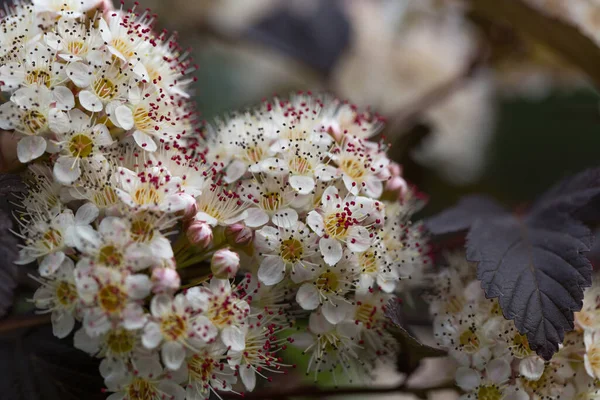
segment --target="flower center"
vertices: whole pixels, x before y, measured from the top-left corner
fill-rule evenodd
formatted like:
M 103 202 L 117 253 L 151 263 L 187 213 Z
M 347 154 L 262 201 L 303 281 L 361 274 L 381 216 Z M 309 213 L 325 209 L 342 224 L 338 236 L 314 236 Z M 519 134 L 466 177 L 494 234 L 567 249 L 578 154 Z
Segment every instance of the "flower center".
M 108 313 L 112 313 L 120 311 L 124 308 L 126 304 L 127 296 L 125 292 L 115 285 L 110 284 L 103 287 L 98 293 L 98 301 L 101 308 Z
M 353 158 L 346 158 L 341 161 L 340 166 L 343 172 L 354 180 L 358 180 L 362 178 L 366 173 L 365 166 Z
M 246 148 L 245 155 L 247 160 L 253 163 L 257 163 L 257 162 L 261 161 L 264 156 L 264 151 L 262 147 L 258 146 L 250 146 Z
M 296 239 L 291 238 L 286 240 L 282 241 L 280 248 L 280 253 L 281 257 L 285 262 L 290 263 L 294 263 L 301 259 L 304 251 L 303 248 L 302 243 Z
M 105 188 L 98 191 L 94 194 L 92 200 L 95 204 L 101 208 L 105 208 L 112 205 L 116 204 L 118 198 L 116 193 L 114 189 L 110 186 L 106 186 Z
M 62 305 L 66 307 L 72 305 L 74 301 L 76 301 L 78 297 L 76 287 L 72 284 L 65 281 L 61 281 L 57 286 L 55 290 L 56 300 Z
M 114 245 L 107 245 L 102 248 L 99 252 L 98 258 L 99 262 L 105 265 L 112 267 L 118 267 L 122 264 L 123 260 L 123 256 Z
M 36 110 L 31 110 L 23 114 L 22 118 L 22 122 L 25 129 L 29 134 L 34 135 L 45 129 L 47 122 L 46 117 L 40 112 Z
M 334 214 L 334 213 L 327 215 L 324 221 L 325 230 L 328 235 L 333 238 L 341 239 L 345 238 L 348 233 L 349 229 L 354 223 L 348 215 L 344 212 L 340 212 Z
M 127 390 L 128 400 L 148 400 L 155 399 L 158 394 L 154 384 L 145 379 L 139 377 L 135 377 L 128 386 Z
M 369 327 L 372 323 L 373 317 L 376 313 L 376 307 L 371 304 L 367 303 L 361 303 L 357 308 L 355 314 L 355 320 L 361 322 Z
M 48 250 L 52 250 L 54 248 L 59 246 L 62 242 L 62 236 L 60 232 L 54 229 L 50 228 L 43 236 L 43 244 Z
M 149 223 L 143 220 L 134 220 L 131 226 L 131 235 L 133 240 L 137 242 L 148 242 L 152 240 L 154 233 L 153 226 Z
M 465 301 L 463 297 L 461 296 L 451 296 L 448 300 L 446 304 L 446 309 L 449 313 L 454 314 L 459 313 L 463 309 Z
M 175 341 L 179 339 L 186 334 L 187 330 L 187 324 L 186 320 L 182 317 L 176 314 L 172 314 L 167 317 L 162 319 L 161 324 L 161 330 L 163 335 L 166 339 L 171 341 Z
M 100 98 L 105 101 L 111 100 L 116 96 L 118 92 L 116 83 L 111 80 L 107 78 L 100 77 L 93 82 L 92 87 L 96 95 Z
M 214 360 L 210 358 L 205 358 L 195 355 L 188 361 L 188 369 L 190 376 L 194 381 L 205 382 L 209 382 L 213 374 Z
M 154 187 L 146 185 L 137 189 L 136 190 L 133 196 L 133 200 L 139 205 L 154 204 L 158 204 L 160 199 L 159 193 Z
M 459 338 L 459 342 L 465 352 L 469 353 L 474 353 L 479 349 L 480 343 L 479 339 L 477 335 L 473 329 L 469 328 L 462 333 Z
M 120 355 L 129 354 L 133 350 L 135 343 L 135 338 L 131 331 L 129 331 L 122 329 L 117 330 L 111 330 L 108 334 L 106 340 L 107 345 L 111 352 L 116 355 Z
M 86 48 L 85 42 L 81 41 L 71 41 L 67 43 L 67 52 L 71 54 L 76 55 L 83 53 L 85 48 Z
M 242 316 L 244 311 L 237 306 L 238 301 L 235 297 L 229 296 L 224 298 L 215 296 L 207 312 L 207 316 L 218 329 L 222 329 L 235 323 L 236 319 Z
M 141 131 L 146 132 L 153 130 L 155 125 L 153 120 L 150 116 L 149 111 L 145 107 L 139 106 L 134 110 L 133 115 L 134 123 L 137 129 Z
M 304 175 L 312 172 L 312 168 L 311 164 L 308 159 L 300 156 L 295 156 L 288 163 L 290 171 L 297 174 Z
M 50 87 L 50 75 L 47 70 L 41 69 L 34 69 L 26 74 L 25 78 L 25 82 L 30 85 L 34 85 Z
M 377 255 L 372 251 L 367 251 L 359 254 L 359 263 L 362 267 L 362 272 L 368 274 L 374 274 L 378 272 Z
M 77 134 L 70 139 L 69 144 L 69 150 L 72 156 L 77 158 L 78 157 L 82 158 L 87 157 L 92 153 L 93 147 L 93 142 L 91 138 L 86 135 L 82 134 Z
M 135 55 L 135 52 L 134 52 L 132 47 L 127 40 L 125 40 L 122 38 L 117 38 L 112 41 L 111 45 L 117 50 L 127 59 L 129 59 Z
M 477 397 L 478 400 L 502 400 L 502 393 L 499 387 L 495 385 L 487 385 L 479 387 Z
M 283 204 L 283 199 L 280 193 L 276 192 L 270 192 L 272 193 L 263 194 L 261 200 L 261 206 L 264 210 L 275 211 L 281 208 Z
M 338 277 L 334 272 L 329 271 L 320 275 L 317 279 L 316 283 L 318 288 L 323 291 L 328 292 L 334 292 L 339 289 L 340 283 Z
M 515 357 L 520 358 L 524 358 L 530 355 L 531 351 L 529 347 L 528 340 L 526 336 L 518 333 L 513 338 L 511 350 Z

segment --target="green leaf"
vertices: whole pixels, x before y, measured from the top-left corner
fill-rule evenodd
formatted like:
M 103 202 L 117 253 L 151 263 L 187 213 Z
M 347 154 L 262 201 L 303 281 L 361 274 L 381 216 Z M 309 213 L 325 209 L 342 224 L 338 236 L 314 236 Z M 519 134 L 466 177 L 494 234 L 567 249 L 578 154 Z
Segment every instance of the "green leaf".
M 552 49 L 565 60 L 577 67 L 594 81 L 596 85 L 600 87 L 600 49 L 594 41 L 583 34 L 574 26 L 546 15 L 518 0 L 469 0 L 473 15 L 493 21 L 502 20 L 509 24 L 515 30 L 530 37 Z

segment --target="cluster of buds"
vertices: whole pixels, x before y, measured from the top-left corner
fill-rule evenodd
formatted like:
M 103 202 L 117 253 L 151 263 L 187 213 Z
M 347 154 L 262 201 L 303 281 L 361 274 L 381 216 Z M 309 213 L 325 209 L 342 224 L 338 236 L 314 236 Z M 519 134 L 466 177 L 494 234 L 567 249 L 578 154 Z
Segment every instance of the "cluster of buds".
M 186 92 L 193 66 L 171 37 L 154 33 L 149 12 L 106 9 L 102 2 L 41 1 L 14 4 L 2 18 L 0 80 L 10 99 L 0 107 L 0 127 L 16 132 L 19 159 L 28 166 L 24 175 L 30 190 L 22 200 L 20 237 L 24 240 L 18 263 L 38 262 L 40 287 L 33 298 L 38 308 L 51 313 L 54 334 L 62 339 L 74 332 L 74 346 L 101 359 L 100 370 L 112 399 L 181 399 L 206 399 L 219 391 L 254 390 L 258 380 L 287 370 L 280 352 L 290 343 L 301 348 L 308 360 L 306 373 L 315 375 L 324 370 L 362 380 L 376 361 L 395 356 L 397 346 L 384 315 L 385 305 L 398 292 L 418 283 L 428 259 L 421 226 L 409 220 L 422 201 L 401 176 L 401 168 L 388 159 L 385 144 L 370 140 L 383 126 L 379 119 L 332 98 L 303 94 L 273 101 L 204 126 L 199 126 Z
M 599 287 L 595 285 L 586 291 L 582 311 L 575 314 L 576 324 L 575 330 L 567 333 L 563 343 L 550 361 L 545 361 L 531 350 L 526 336 L 518 332 L 513 321 L 504 319 L 497 300 L 486 299 L 475 274 L 475 265 L 466 262 L 463 254 L 450 254 L 448 258 L 449 266 L 433 276 L 434 288 L 430 294 L 430 311 L 434 318 L 434 333 L 438 345 L 448 351 L 450 356 L 459 366 L 456 371 L 456 383 L 465 393 L 460 399 L 512 400 L 545 399 L 600 399 L 598 379 L 600 372 L 600 340 L 596 339 L 600 323 Z

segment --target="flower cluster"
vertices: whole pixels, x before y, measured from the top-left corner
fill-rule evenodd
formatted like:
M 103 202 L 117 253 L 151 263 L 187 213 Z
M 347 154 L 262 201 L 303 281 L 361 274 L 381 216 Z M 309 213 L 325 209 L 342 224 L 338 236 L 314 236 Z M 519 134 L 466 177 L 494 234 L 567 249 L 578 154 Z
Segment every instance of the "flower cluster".
M 496 299 L 492 300 L 486 299 L 479 283 L 475 278 L 475 266 L 466 262 L 463 254 L 452 254 L 447 257 L 450 266 L 433 276 L 435 289 L 430 293 L 430 311 L 434 318 L 434 334 L 438 345 L 448 350 L 449 354 L 459 365 L 456 371 L 456 382 L 465 393 L 460 399 L 511 400 L 544 399 L 596 399 L 600 397 L 600 387 L 597 380 L 600 372 L 600 340 L 598 336 L 600 309 L 598 295 L 600 288 L 596 285 L 586 291 L 583 310 L 576 314 L 576 330 L 567 333 L 564 341 L 559 350 L 550 361 L 545 361 L 531 350 L 526 336 L 518 332 L 513 321 L 505 320 Z
M 289 100 L 276 100 L 201 127 L 186 93 L 192 63 L 170 35 L 153 33 L 151 14 L 132 10 L 113 10 L 96 1 L 38 1 L 14 4 L 3 18 L 0 83 L 10 99 L 0 107 L 0 127 L 16 132 L 19 160 L 28 165 L 24 175 L 29 187 L 18 216 L 22 246 L 18 263 L 38 262 L 40 287 L 33 298 L 39 310 L 51 313 L 54 334 L 62 339 L 74 332 L 74 346 L 101 359 L 100 372 L 113 399 L 206 399 L 219 391 L 234 391 L 236 382 L 252 392 L 258 379 L 286 371 L 281 352 L 289 343 L 302 348 L 308 360 L 307 374 L 327 370 L 360 380 L 377 360 L 395 355 L 396 344 L 384 316 L 385 305 L 395 293 L 417 283 L 427 262 L 427 248 L 420 225 L 410 223 L 410 217 L 422 201 L 401 176 L 401 168 L 387 158 L 385 144 L 369 140 L 380 130 L 382 121 L 345 103 L 326 97 L 300 93 Z

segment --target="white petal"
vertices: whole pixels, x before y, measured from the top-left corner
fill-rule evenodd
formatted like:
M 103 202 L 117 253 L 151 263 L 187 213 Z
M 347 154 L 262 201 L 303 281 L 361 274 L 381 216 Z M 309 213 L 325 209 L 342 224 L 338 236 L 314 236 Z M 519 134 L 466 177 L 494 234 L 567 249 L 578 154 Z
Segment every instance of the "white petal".
M 161 394 L 162 392 L 166 399 L 175 400 L 186 400 L 186 390 L 182 386 L 178 384 L 173 381 L 163 379 L 159 381 L 157 387 Z
M 266 256 L 262 261 L 259 268 L 257 275 L 259 280 L 263 283 L 268 286 L 274 285 L 282 281 L 285 276 L 285 265 L 283 261 L 280 257 L 276 256 Z
M 310 176 L 306 176 L 292 175 L 289 179 L 290 186 L 300 194 L 308 194 L 312 192 L 315 186 L 314 179 Z
M 133 134 L 134 139 L 137 145 L 141 148 L 149 152 L 153 152 L 157 150 L 157 145 L 150 135 L 147 134 L 138 130 L 136 130 Z
M 363 188 L 364 193 L 368 196 L 372 198 L 378 199 L 382 195 L 383 191 L 383 183 L 376 177 L 372 176 L 365 180 L 365 185 Z
M 311 211 L 307 216 L 307 223 L 314 232 L 321 236 L 324 234 L 324 221 L 321 215 L 315 211 Z
M 64 310 L 56 310 L 52 312 L 51 317 L 53 332 L 55 336 L 62 339 L 69 335 L 73 328 L 75 323 L 74 317 L 68 312 Z
M 299 289 L 296 295 L 296 300 L 299 305 L 305 310 L 315 310 L 319 306 L 320 302 L 319 296 L 319 292 L 313 283 L 304 283 Z
M 109 43 L 111 42 L 113 37 L 110 29 L 108 24 L 107 23 L 104 18 L 100 18 L 98 22 L 98 27 L 102 38 L 104 42 Z
M 257 250 L 264 252 L 270 252 L 274 251 L 278 248 L 279 244 L 279 230 L 270 226 L 266 226 L 257 231 L 256 231 L 254 244 Z
M 342 246 L 340 242 L 334 239 L 330 238 L 322 238 L 319 242 L 319 247 L 325 261 L 328 265 L 332 266 L 338 263 L 342 257 L 343 253 Z
M 79 93 L 79 99 L 81 104 L 86 110 L 94 112 L 99 112 L 103 110 L 103 104 L 100 98 L 99 98 L 91 92 L 86 90 L 84 90 Z
M 87 353 L 91 355 L 95 355 L 100 349 L 101 338 L 97 337 L 92 337 L 87 334 L 84 329 L 79 329 L 74 335 L 73 341 L 74 347 Z
M 296 211 L 290 208 L 286 208 L 275 212 L 272 218 L 273 224 L 279 227 L 284 228 L 291 228 L 296 226 L 298 219 L 298 215 Z
M 76 224 L 86 225 L 92 222 L 97 218 L 99 214 L 99 210 L 95 204 L 91 203 L 87 203 L 78 208 L 75 217 Z
M 158 294 L 152 298 L 150 308 L 152 315 L 156 317 L 161 316 L 167 314 L 171 312 L 173 307 L 173 300 L 169 295 L 165 294 Z
M 242 177 L 245 173 L 247 169 L 247 165 L 243 162 L 238 160 L 234 160 L 226 169 L 226 175 L 224 179 L 226 183 L 231 183 L 236 181 Z
M 502 359 L 495 359 L 488 363 L 486 367 L 487 378 L 493 382 L 497 384 L 501 384 L 508 380 L 511 374 L 511 368 L 509 364 L 506 360 Z
M 53 169 L 54 175 L 59 183 L 66 185 L 71 184 L 81 176 L 81 170 L 78 163 L 76 159 L 70 157 L 60 156 L 56 162 Z
M 163 344 L 161 352 L 163 362 L 168 369 L 172 370 L 176 370 L 180 368 L 185 358 L 185 350 L 182 344 L 178 342 L 168 342 Z
M 312 312 L 309 317 L 309 328 L 312 333 L 317 334 L 321 334 L 326 333 L 330 331 L 334 328 L 334 325 L 327 321 L 323 314 L 319 312 Z
M 343 182 L 345 186 L 348 191 L 349 192 L 354 195 L 358 195 L 359 191 L 359 183 L 358 183 L 353 179 L 349 176 L 343 173 L 342 178 Z
M 321 164 L 316 168 L 315 173 L 315 177 L 322 181 L 326 182 L 331 180 L 335 178 L 337 174 L 337 169 L 331 166 Z
M 209 342 L 216 338 L 219 332 L 218 328 L 205 316 L 196 317 L 193 323 L 193 329 L 195 333 L 197 338 L 202 340 L 204 343 Z
M 467 367 L 459 367 L 456 372 L 455 378 L 457 385 L 465 391 L 469 391 L 473 390 L 479 386 L 481 379 L 479 372 Z
M 150 349 L 154 349 L 159 345 L 163 338 L 161 330 L 159 324 L 152 322 L 150 322 L 145 325 L 143 334 L 142 335 L 142 343 L 145 348 Z
M 225 345 L 229 347 L 232 351 L 241 351 L 245 349 L 245 334 L 241 329 L 236 326 L 228 326 L 222 330 L 221 335 L 221 339 Z
M 174 254 L 171 244 L 169 240 L 163 236 L 159 236 L 154 238 L 151 243 L 151 251 L 153 256 L 157 258 L 166 259 L 172 258 Z
M 267 213 L 259 208 L 255 207 L 247 210 L 247 214 L 245 220 L 246 225 L 252 228 L 261 226 L 269 222 L 269 217 Z
M 256 382 L 256 377 L 254 369 L 252 368 L 248 365 L 249 366 L 241 366 L 239 370 L 240 377 L 246 389 L 250 392 L 254 390 Z
M 81 88 L 85 88 L 89 86 L 91 82 L 90 70 L 88 66 L 82 62 L 72 62 L 67 66 L 66 71 L 69 77 L 77 86 Z
M 42 277 L 47 277 L 55 273 L 56 271 L 63 262 L 65 258 L 65 254 L 62 252 L 55 252 L 44 257 L 42 261 L 39 266 L 39 272 Z
M 365 227 L 361 226 L 355 226 L 350 229 L 346 243 L 348 249 L 354 252 L 363 252 L 367 250 L 370 246 L 372 241 L 369 231 Z
M 49 113 L 49 126 L 51 130 L 55 133 L 62 134 L 69 132 L 71 129 L 72 124 L 70 119 L 66 112 L 55 109 L 51 109 Z
M 142 274 L 134 274 L 136 275 L 131 275 L 126 278 L 126 282 L 127 292 L 130 297 L 134 299 L 142 299 L 146 297 L 150 292 L 152 285 L 150 278 L 146 275 Z
M 18 143 L 17 148 L 17 154 L 18 158 L 21 163 L 27 163 L 33 160 L 38 158 L 43 155 L 46 149 L 47 145 L 46 141 L 43 137 L 37 136 L 26 136 L 21 139 Z
M 542 375 L 544 371 L 545 367 L 544 360 L 540 357 L 535 355 L 526 358 L 520 361 L 519 366 L 519 373 L 523 376 L 528 380 L 533 381 L 537 381 Z
M 324 317 L 332 324 L 337 324 L 344 320 L 348 314 L 352 307 L 350 304 L 344 301 L 328 301 L 323 304 L 321 309 Z
M 60 109 L 65 111 L 70 110 L 75 106 L 75 99 L 73 94 L 71 90 L 64 86 L 57 86 L 52 90 L 53 98 L 56 103 L 56 108 Z
M 133 128 L 134 124 L 133 114 L 131 108 L 126 106 L 122 105 L 115 108 L 115 115 L 116 119 L 120 126 L 122 128 L 126 130 Z

